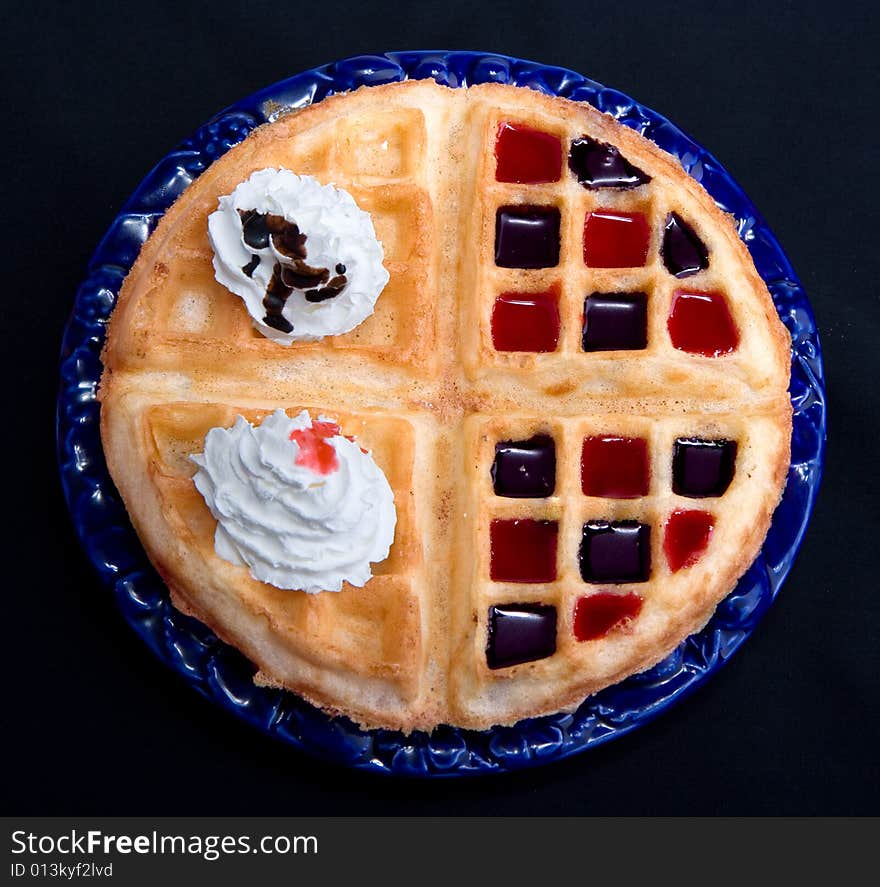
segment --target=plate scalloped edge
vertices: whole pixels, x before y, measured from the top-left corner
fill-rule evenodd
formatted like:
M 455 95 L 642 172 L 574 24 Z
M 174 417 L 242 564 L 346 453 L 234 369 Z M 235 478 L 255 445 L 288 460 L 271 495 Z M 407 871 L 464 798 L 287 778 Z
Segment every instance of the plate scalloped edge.
M 699 687 L 728 660 L 753 630 L 778 593 L 803 538 L 821 479 L 826 433 L 826 410 L 821 352 L 811 306 L 785 254 L 755 207 L 715 158 L 660 115 L 623 94 L 563 68 L 482 52 L 410 51 L 349 58 L 301 73 L 268 87 L 221 111 L 157 164 L 129 198 L 99 244 L 77 293 L 63 339 L 57 412 L 57 448 L 63 491 L 81 543 L 103 582 L 113 593 L 125 619 L 156 655 L 204 696 L 261 730 L 309 754 L 358 769 L 411 776 L 443 777 L 515 770 L 563 758 L 632 731 Z M 204 625 L 174 609 L 164 586 L 147 559 L 105 466 L 99 431 L 99 406 L 96 397 L 105 327 L 123 279 L 159 218 L 193 179 L 254 128 L 281 113 L 360 86 L 429 77 L 451 88 L 485 82 L 511 83 L 594 105 L 678 157 L 684 168 L 705 187 L 723 210 L 732 214 L 792 338 L 791 396 L 794 409 L 791 462 L 784 496 L 775 514 L 761 553 L 705 627 L 654 668 L 588 698 L 574 713 L 547 716 L 481 732 L 447 727 L 408 736 L 385 730 L 364 731 L 345 718 L 332 718 L 292 694 L 253 685 L 254 667 L 237 651 L 218 640 Z

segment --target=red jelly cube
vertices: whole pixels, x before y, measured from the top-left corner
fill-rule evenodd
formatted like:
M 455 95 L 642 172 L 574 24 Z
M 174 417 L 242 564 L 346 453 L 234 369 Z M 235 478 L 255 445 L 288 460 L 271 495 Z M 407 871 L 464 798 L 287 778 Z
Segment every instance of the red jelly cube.
M 496 173 L 497 181 L 509 183 L 538 183 L 555 182 L 560 179 L 562 166 L 562 145 L 558 137 L 522 125 L 503 122 L 499 125 L 496 139 L 495 154 L 497 160 Z
M 583 494 L 590 496 L 613 498 L 635 498 L 647 495 L 649 484 L 649 466 L 646 440 L 612 436 L 587 437 L 583 443 L 581 465 Z
M 598 209 L 586 215 L 584 230 L 584 261 L 587 266 L 599 268 L 623 268 L 644 266 L 646 261 L 650 237 L 648 224 L 643 214 L 626 212 L 610 209 Z
M 496 519 L 490 524 L 490 578 L 494 581 L 530 583 L 553 582 L 556 578 L 558 524 L 554 521 L 525 519 L 504 520 Z
M 558 304 L 558 292 L 555 288 L 546 292 L 532 293 L 503 293 L 497 297 L 493 310 L 491 325 L 494 348 L 498 351 L 548 352 L 555 351 L 558 343 L 560 323 Z
M 642 609 L 643 599 L 639 594 L 633 592 L 624 594 L 609 592 L 600 592 L 580 598 L 575 604 L 573 632 L 578 642 L 602 638 L 615 628 L 621 627 L 637 617 Z
M 714 514 L 698 510 L 674 510 L 666 522 L 664 538 L 664 551 L 670 568 L 672 572 L 691 566 L 697 562 L 708 546 L 714 527 Z
M 673 346 L 677 349 L 690 353 L 713 357 L 732 352 L 739 345 L 739 335 L 729 310 L 725 297 L 718 292 L 695 292 L 675 290 L 667 325 Z

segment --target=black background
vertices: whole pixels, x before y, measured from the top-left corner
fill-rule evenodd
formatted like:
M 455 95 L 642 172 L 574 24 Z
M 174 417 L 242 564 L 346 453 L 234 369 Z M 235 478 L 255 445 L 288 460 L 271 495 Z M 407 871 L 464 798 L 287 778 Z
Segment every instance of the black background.
M 871 3 L 550 2 L 252 2 L 21 5 L 2 14 L 2 83 L 5 108 L 4 262 L 3 355 L 6 366 L 4 606 L 2 610 L 5 812 L 19 814 L 861 814 L 878 812 L 878 554 L 878 350 L 877 218 L 878 20 Z M 563 762 L 507 777 L 428 783 L 367 776 L 315 761 L 264 737 L 203 700 L 156 661 L 124 623 L 78 547 L 57 483 L 53 419 L 61 331 L 92 250 L 129 193 L 155 162 L 218 109 L 256 89 L 314 65 L 361 52 L 434 47 L 490 50 L 565 66 L 623 90 L 670 118 L 719 157 L 760 208 L 792 259 L 816 309 L 829 377 L 830 427 L 826 477 L 809 533 L 780 598 L 734 660 L 694 696 L 637 733 Z

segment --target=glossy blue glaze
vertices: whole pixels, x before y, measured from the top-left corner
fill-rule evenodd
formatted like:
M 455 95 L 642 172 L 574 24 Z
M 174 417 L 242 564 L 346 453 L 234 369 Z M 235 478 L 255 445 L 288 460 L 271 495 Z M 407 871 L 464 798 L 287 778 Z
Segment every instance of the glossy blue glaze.
M 811 307 L 783 251 L 751 202 L 716 160 L 664 118 L 625 95 L 567 70 L 497 55 L 431 51 L 354 57 L 303 73 L 269 87 L 222 111 L 158 164 L 134 192 L 98 246 L 76 298 L 63 343 L 57 422 L 58 455 L 64 491 L 81 543 L 130 624 L 156 654 L 198 691 L 240 718 L 300 750 L 334 762 L 369 771 L 433 777 L 508 771 L 562 758 L 631 731 L 695 689 L 715 673 L 749 635 L 775 597 L 799 547 L 815 498 L 823 465 L 826 411 L 820 347 Z M 160 216 L 195 177 L 257 126 L 289 108 L 306 106 L 331 94 L 364 85 L 428 77 L 454 87 L 490 81 L 513 84 L 591 104 L 637 130 L 680 159 L 686 170 L 704 185 L 722 209 L 733 216 L 792 338 L 791 398 L 795 409 L 789 481 L 760 555 L 702 632 L 688 639 L 658 666 L 589 698 L 576 712 L 528 720 L 513 727 L 479 732 L 444 727 L 407 737 L 387 730 L 363 731 L 344 718 L 330 718 L 290 693 L 258 687 L 251 682 L 254 666 L 198 622 L 173 609 L 166 589 L 147 560 L 106 469 L 100 439 L 96 395 L 105 325 L 124 277 Z

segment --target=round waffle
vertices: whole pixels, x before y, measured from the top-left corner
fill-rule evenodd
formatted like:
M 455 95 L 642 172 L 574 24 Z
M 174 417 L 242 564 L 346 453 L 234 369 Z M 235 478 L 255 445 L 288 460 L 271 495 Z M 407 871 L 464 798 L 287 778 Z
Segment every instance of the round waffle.
M 142 541 L 180 609 L 196 615 L 258 665 L 257 680 L 287 688 L 364 725 L 416 730 L 443 723 L 482 728 L 574 706 L 592 692 L 651 666 L 705 622 L 758 552 L 783 486 L 789 456 L 788 337 L 732 223 L 672 157 L 590 107 L 515 87 L 488 85 L 452 90 L 423 81 L 358 89 L 264 125 L 202 174 L 165 215 L 126 280 L 109 325 L 100 395 L 106 461 Z M 238 414 L 255 423 L 278 407 L 331 416 L 373 454 L 393 489 L 399 522 L 391 552 L 365 587 L 309 596 L 261 584 L 214 552 L 214 519 L 192 482 L 191 454 L 201 452 L 209 428 L 232 425 Z M 206 220 L 220 198 L 257 169 L 281 166 L 345 188 L 372 217 L 391 277 L 371 317 L 347 335 L 282 347 L 256 333 L 241 301 L 215 282 Z M 697 539 L 681 512 L 707 515 L 713 530 Z M 558 178 L 543 182 L 514 180 L 538 178 L 559 143 Z M 591 162 L 578 163 L 584 145 L 595 150 Z M 508 132 L 526 143 L 507 151 Z

